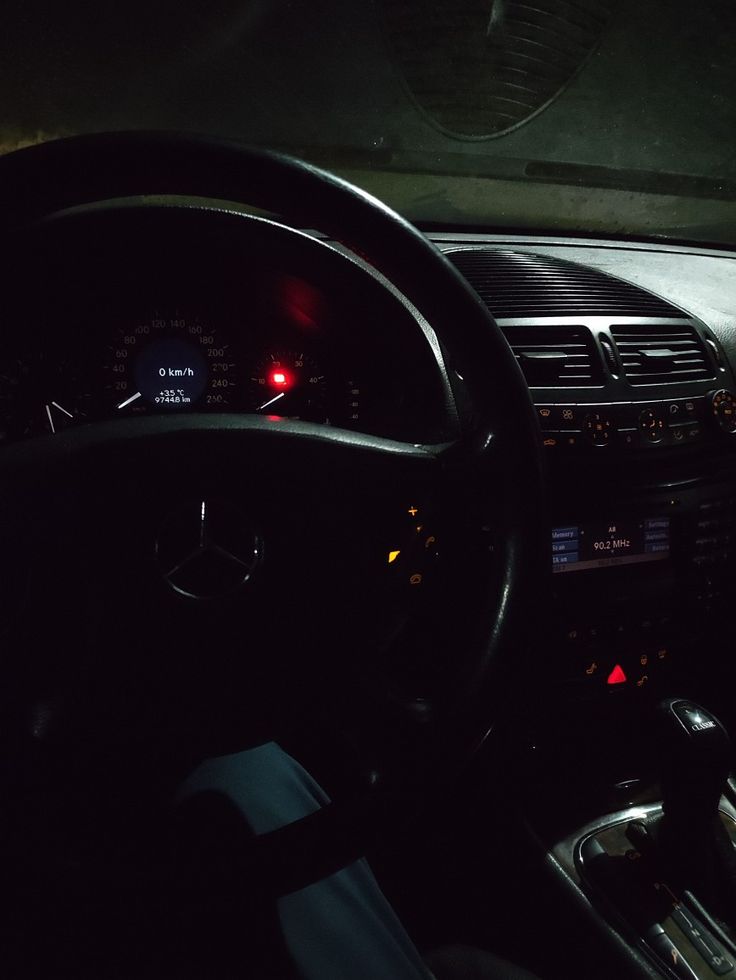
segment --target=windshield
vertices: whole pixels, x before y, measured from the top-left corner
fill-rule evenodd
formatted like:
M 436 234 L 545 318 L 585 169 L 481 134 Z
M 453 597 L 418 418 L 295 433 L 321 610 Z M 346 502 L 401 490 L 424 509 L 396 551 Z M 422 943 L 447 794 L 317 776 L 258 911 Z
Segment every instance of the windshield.
M 211 0 L 208 4 L 168 0 L 38 2 L 6 0 L 0 49 L 0 145 L 4 152 L 26 143 L 74 133 L 137 128 L 172 129 L 226 136 L 294 153 L 346 176 L 424 227 L 643 236 L 736 245 L 736 6 L 729 0 L 435 0 L 311 0 Z

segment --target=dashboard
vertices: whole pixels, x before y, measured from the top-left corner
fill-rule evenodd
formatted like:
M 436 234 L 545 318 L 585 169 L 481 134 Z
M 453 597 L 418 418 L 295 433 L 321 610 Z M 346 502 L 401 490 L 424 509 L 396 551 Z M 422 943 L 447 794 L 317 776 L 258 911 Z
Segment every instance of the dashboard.
M 736 319 L 736 256 L 616 245 L 447 235 L 434 237 L 494 314 L 528 382 L 548 472 L 546 583 L 528 613 L 538 622 L 533 649 L 513 649 L 517 661 L 546 677 L 553 735 L 573 724 L 570 758 L 577 768 L 581 749 L 603 731 L 620 759 L 618 733 L 632 718 L 632 705 L 683 691 L 721 711 L 729 690 L 731 616 L 736 593 L 736 389 L 733 330 Z M 116 420 L 194 413 L 265 415 L 414 441 L 442 441 L 453 401 L 463 410 L 463 379 L 440 356 L 425 325 L 359 261 L 302 233 L 222 212 L 187 217 L 187 235 L 181 235 L 177 211 L 155 217 L 132 207 L 110 222 L 82 209 L 74 236 L 66 219 L 61 250 L 51 221 L 43 238 L 19 247 L 20 266 L 32 275 L 9 285 L 0 319 L 0 441 L 50 440 L 63 446 L 66 430 Z M 209 496 L 211 485 L 183 451 L 169 475 L 193 498 L 177 504 L 166 471 L 149 516 L 141 517 L 138 468 L 116 446 L 81 501 L 60 487 L 61 515 L 89 510 L 94 538 L 79 548 L 77 523 L 51 515 L 64 536 L 45 562 L 30 560 L 29 587 L 49 597 L 40 633 L 53 660 L 62 614 L 91 633 L 112 632 L 113 659 L 136 688 L 142 662 L 170 696 L 169 664 L 175 664 L 184 689 L 205 684 L 200 653 L 233 636 L 233 676 L 240 677 L 242 637 L 253 643 L 254 628 L 289 646 L 322 605 L 338 623 L 341 655 L 352 624 L 340 622 L 340 596 L 351 591 L 352 576 L 320 586 L 317 555 L 333 571 L 329 549 L 286 519 L 295 489 L 311 517 L 321 502 L 297 456 L 279 493 L 252 497 L 236 482 L 235 508 Z M 394 611 L 432 587 L 436 561 L 453 549 L 425 514 L 415 487 L 391 516 L 393 539 L 379 542 L 382 569 L 391 577 L 391 629 L 402 626 Z M 295 542 L 300 561 L 288 563 L 277 616 L 256 590 L 254 608 L 245 616 L 238 600 L 219 607 L 218 626 L 197 624 L 181 601 L 218 596 L 199 587 L 197 575 L 211 576 L 209 528 L 239 587 L 257 564 L 277 566 L 282 541 Z M 417 668 L 431 698 L 434 666 L 426 664 L 426 650 L 460 650 L 451 595 L 429 591 L 444 624 L 439 637 L 418 631 Z M 110 632 L 101 600 L 116 587 L 130 597 Z M 89 584 L 79 616 L 79 586 L 100 549 L 115 560 Z M 138 621 L 128 611 L 139 605 L 156 625 L 136 662 Z M 333 500 L 358 525 L 371 526 L 339 484 Z M 270 535 L 246 521 L 253 498 L 270 522 Z M 164 568 L 170 585 L 182 566 L 193 576 L 167 592 L 158 579 Z M 291 628 L 283 623 L 284 595 L 299 599 Z M 110 515 L 108 485 L 120 485 L 123 504 Z M 220 697 L 212 697 L 199 725 L 207 730 Z M 479 547 L 493 553 L 492 518 Z M 227 469 L 231 460 L 217 454 L 215 468 Z
M 502 328 L 530 385 L 548 470 L 549 581 L 538 610 L 547 620 L 548 661 L 571 693 L 589 699 L 662 691 L 701 664 L 700 645 L 726 628 L 736 589 L 736 386 L 732 366 L 736 352 L 736 258 L 731 253 L 652 246 L 447 234 L 432 237 L 476 289 Z M 301 420 L 418 442 L 442 441 L 454 395 L 462 413 L 462 379 L 448 371 L 413 312 L 354 257 L 343 255 L 326 242 L 255 219 L 245 234 L 241 216 L 203 211 L 198 235 L 192 235 L 193 212 L 187 213 L 187 236 L 179 235 L 181 215 L 123 207 L 112 224 L 81 208 L 78 233 L 59 250 L 52 221 L 45 237 L 48 251 L 21 258 L 44 288 L 27 283 L 7 295 L 0 327 L 0 437 L 4 442 L 58 436 L 72 426 L 159 414 L 240 413 Z
M 6 293 L 0 325 L 0 441 L 11 442 L 41 435 L 56 435 L 73 426 L 152 414 L 243 413 L 307 421 L 399 438 L 432 436 L 437 390 L 436 362 L 407 310 L 356 262 L 293 231 L 278 233 L 274 224 L 203 211 L 196 244 L 179 232 L 182 215 L 173 210 L 156 217 L 132 207 L 107 224 L 93 215 L 80 216 L 79 235 L 54 254 L 53 245 L 30 261 L 34 280 Z

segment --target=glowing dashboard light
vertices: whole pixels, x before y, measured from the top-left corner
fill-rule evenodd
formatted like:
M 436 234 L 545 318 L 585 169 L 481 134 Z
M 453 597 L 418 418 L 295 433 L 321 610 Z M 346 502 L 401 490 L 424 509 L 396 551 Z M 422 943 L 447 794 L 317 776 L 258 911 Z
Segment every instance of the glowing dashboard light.
M 289 384 L 289 378 L 285 372 L 278 370 L 272 372 L 270 378 L 272 385 L 279 387 L 287 387 Z
M 627 676 L 620 665 L 616 663 L 616 665 L 608 676 L 607 680 L 607 684 L 612 686 L 628 682 L 627 681 Z
M 394 562 L 398 557 L 400 553 L 400 550 L 393 550 L 388 552 L 388 563 L 390 564 Z

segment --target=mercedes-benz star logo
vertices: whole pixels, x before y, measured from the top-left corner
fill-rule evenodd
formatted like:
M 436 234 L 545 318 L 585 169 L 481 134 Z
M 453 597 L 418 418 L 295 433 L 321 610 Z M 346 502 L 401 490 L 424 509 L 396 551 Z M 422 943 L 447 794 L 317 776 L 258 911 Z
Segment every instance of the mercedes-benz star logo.
M 236 509 L 226 502 L 201 500 L 187 503 L 169 515 L 162 524 L 156 542 L 156 556 L 161 573 L 171 588 L 182 595 L 193 598 L 211 598 L 224 596 L 235 591 L 248 581 L 261 557 L 262 548 L 259 536 Z

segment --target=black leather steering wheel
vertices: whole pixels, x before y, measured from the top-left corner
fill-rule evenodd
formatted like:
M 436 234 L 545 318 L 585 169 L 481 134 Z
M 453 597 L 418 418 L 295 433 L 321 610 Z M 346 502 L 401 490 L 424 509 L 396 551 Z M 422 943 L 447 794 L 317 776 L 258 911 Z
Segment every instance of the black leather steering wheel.
M 143 446 L 143 457 L 172 459 L 183 450 L 225 460 L 232 453 L 256 454 L 263 471 L 288 457 L 297 465 L 348 473 L 361 494 L 377 483 L 442 488 L 437 500 L 475 500 L 481 513 L 492 498 L 497 529 L 494 560 L 478 566 L 482 581 L 470 608 L 452 612 L 474 620 L 473 640 L 451 704 L 429 724 L 402 758 L 403 774 L 415 788 L 431 777 L 443 761 L 455 766 L 479 744 L 502 703 L 509 700 L 515 656 L 522 648 L 543 557 L 543 476 L 539 432 L 526 383 L 502 333 L 479 298 L 449 262 L 417 229 L 367 193 L 304 162 L 226 141 L 163 133 L 117 133 L 70 138 L 25 149 L 0 159 L 0 233 L 7 268 L 12 268 L 18 235 L 31 242 L 49 236 L 49 216 L 84 205 L 141 195 L 181 195 L 235 202 L 282 215 L 295 227 L 316 228 L 353 250 L 400 290 L 432 327 L 447 360 L 462 378 L 471 404 L 452 445 L 415 445 L 304 423 L 275 426 L 262 418 L 217 416 L 167 416 L 87 427 L 55 441 L 4 447 L 0 464 L 0 479 L 26 487 L 56 464 L 67 476 L 77 457 L 104 459 Z M 394 819 L 398 778 L 385 793 L 378 786 L 262 838 L 249 859 L 278 894 L 306 885 L 362 853 L 369 833 L 382 821 Z M 22 507 L 22 493 L 13 498 Z

